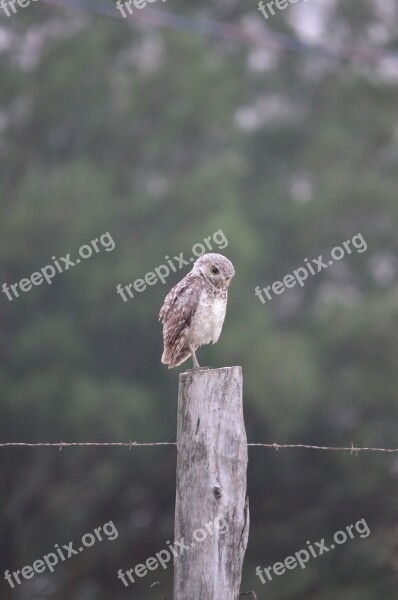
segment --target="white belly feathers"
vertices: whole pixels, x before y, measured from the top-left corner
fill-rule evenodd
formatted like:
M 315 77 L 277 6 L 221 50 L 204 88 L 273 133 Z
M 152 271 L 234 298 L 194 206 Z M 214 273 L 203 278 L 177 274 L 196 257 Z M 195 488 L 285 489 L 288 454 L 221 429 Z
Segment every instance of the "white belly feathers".
M 197 346 L 210 343 L 216 343 L 220 335 L 225 317 L 226 312 L 227 298 L 210 298 L 204 289 L 201 295 L 196 312 L 193 319 L 191 332 L 189 338 L 189 342 Z

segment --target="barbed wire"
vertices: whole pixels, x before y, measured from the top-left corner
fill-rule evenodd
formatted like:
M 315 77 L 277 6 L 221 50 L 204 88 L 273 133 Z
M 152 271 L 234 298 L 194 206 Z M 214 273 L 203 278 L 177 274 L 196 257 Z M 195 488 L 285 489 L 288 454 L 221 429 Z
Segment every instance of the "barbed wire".
M 54 447 L 60 450 L 70 447 L 126 447 L 130 450 L 137 447 L 177 446 L 177 442 L 137 442 L 133 441 L 123 442 L 64 442 L 40 442 L 36 443 L 22 442 L 6 442 L 0 443 L 0 448 L 11 447 Z M 398 448 L 364 447 L 359 447 L 351 443 L 351 446 L 346 447 L 326 446 L 303 444 L 256 443 L 248 443 L 247 447 L 259 447 L 273 449 L 277 451 L 281 449 L 304 449 L 321 451 L 346 452 L 357 455 L 361 452 L 398 453 Z

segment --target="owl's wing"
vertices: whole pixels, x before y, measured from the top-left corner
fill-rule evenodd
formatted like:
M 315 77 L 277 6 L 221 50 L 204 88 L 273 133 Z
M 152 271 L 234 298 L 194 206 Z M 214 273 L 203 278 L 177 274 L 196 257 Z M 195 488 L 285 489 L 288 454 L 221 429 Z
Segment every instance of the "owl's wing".
M 163 333 L 165 348 L 168 347 L 170 351 L 170 356 L 173 360 L 178 356 L 185 344 L 192 320 L 197 308 L 202 288 L 196 276 L 189 274 L 178 283 L 169 293 L 166 297 L 158 318 L 163 322 Z

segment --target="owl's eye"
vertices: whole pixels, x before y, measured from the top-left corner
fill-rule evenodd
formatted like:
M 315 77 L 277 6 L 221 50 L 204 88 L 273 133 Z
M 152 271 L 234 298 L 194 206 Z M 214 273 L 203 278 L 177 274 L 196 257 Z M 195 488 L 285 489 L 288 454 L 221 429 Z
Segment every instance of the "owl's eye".
M 216 275 L 218 275 L 220 272 L 218 268 L 214 266 L 212 267 L 211 268 L 211 274 Z

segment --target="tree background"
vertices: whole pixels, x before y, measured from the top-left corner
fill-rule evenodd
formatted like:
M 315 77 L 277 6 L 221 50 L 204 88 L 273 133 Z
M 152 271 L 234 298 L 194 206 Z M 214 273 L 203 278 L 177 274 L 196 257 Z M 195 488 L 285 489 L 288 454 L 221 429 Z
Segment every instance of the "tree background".
M 236 267 L 223 334 L 218 344 L 199 351 L 203 364 L 243 366 L 245 414 L 249 441 L 397 447 L 398 327 L 397 249 L 398 58 L 347 60 L 328 58 L 319 50 L 294 53 L 275 44 L 242 43 L 59 7 L 36 2 L 10 18 L 0 17 L 0 120 L 1 284 L 16 282 L 69 252 L 75 257 L 80 246 L 109 230 L 117 247 L 111 252 L 102 252 L 13 301 L 0 297 L 0 441 L 166 441 L 175 435 L 178 370 L 168 371 L 160 364 L 162 341 L 157 315 L 166 292 L 187 272 L 182 270 L 124 303 L 116 293 L 116 284 L 128 284 L 182 251 L 190 257 L 192 246 L 221 228 L 230 242 L 224 252 Z M 0 575 L 1 600 L 148 600 L 160 597 L 149 585 L 159 578 L 171 596 L 172 568 L 149 575 L 126 589 L 117 578 L 117 570 L 130 568 L 160 551 L 173 534 L 176 448 L 140 448 L 6 449 L 0 449 L 0 571 L 21 569 L 51 551 L 112 519 L 120 533 L 116 541 L 105 541 L 12 590 Z M 252 524 L 242 587 L 274 600 L 367 600 L 398 598 L 398 457 L 393 455 L 250 449 L 248 481 Z M 315 0 L 295 4 L 266 21 L 253 2 L 215 0 L 201 3 L 169 0 L 149 8 L 200 19 L 209 18 L 264 33 L 273 31 L 295 36 L 301 42 L 337 48 L 340 44 L 391 51 L 398 49 L 398 12 L 396 3 L 385 0 Z M 306 540 L 316 541 L 365 517 L 372 535 L 352 540 L 330 553 L 263 586 L 255 575 L 255 566 L 269 566 L 304 547 Z M 367 252 L 347 256 L 336 265 L 263 305 L 254 294 L 255 285 L 263 287 L 360 232 L 367 242 Z

